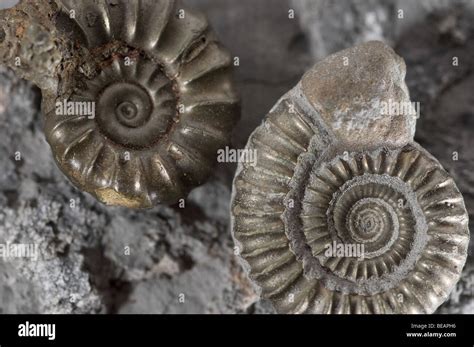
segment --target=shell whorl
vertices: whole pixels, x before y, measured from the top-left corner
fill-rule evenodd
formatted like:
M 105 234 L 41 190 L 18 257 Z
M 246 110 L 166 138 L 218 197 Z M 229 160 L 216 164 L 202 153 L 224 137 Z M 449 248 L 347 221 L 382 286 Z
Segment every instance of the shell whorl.
M 233 236 L 240 251 L 244 266 L 263 297 L 268 298 L 281 313 L 431 313 L 446 299 L 459 277 L 466 258 L 469 239 L 468 218 L 462 197 L 453 180 L 436 159 L 413 141 L 408 131 L 404 141 L 397 135 L 394 141 L 369 139 L 371 127 L 366 128 L 368 142 L 359 147 L 360 141 L 348 145 L 349 137 L 339 134 L 341 122 L 330 123 L 322 108 L 317 107 L 305 97 L 304 83 L 283 97 L 249 139 L 247 149 L 257 151 L 257 163 L 241 163 L 235 178 L 231 210 Z M 358 127 L 357 132 L 363 136 L 363 128 Z
M 217 41 L 204 16 L 186 8 L 176 1 L 85 0 L 80 2 L 60 0 L 63 13 L 57 20 L 59 30 L 84 47 L 83 53 L 86 57 L 69 79 L 65 79 L 54 102 L 66 100 L 79 104 L 86 102 L 95 103 L 95 118 L 85 114 L 59 115 L 52 107 L 45 113 L 45 133 L 60 168 L 78 187 L 90 193 L 106 204 L 145 208 L 161 203 L 173 203 L 186 196 L 190 189 L 204 182 L 211 172 L 216 160 L 216 152 L 230 141 L 230 133 L 239 116 L 239 99 L 233 87 L 231 75 L 231 57 Z

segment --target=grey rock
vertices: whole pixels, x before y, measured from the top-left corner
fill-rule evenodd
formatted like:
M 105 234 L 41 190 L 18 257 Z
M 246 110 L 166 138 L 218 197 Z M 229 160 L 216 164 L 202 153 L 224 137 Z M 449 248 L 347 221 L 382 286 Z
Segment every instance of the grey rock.
M 200 259 L 200 264 L 194 267 L 190 270 L 174 276 L 171 280 L 165 276 L 156 277 L 141 282 L 137 284 L 131 294 L 127 303 L 121 307 L 119 313 L 229 313 L 235 311 L 235 303 L 227 302 L 226 292 L 231 290 L 232 286 L 232 280 L 227 270 L 227 266 L 218 259 L 212 259 L 208 257 Z
M 467 265 L 463 271 L 463 274 L 460 280 L 451 294 L 449 299 L 444 305 L 440 307 L 437 313 L 452 314 L 472 314 L 474 311 L 474 266 L 472 262 L 467 264 Z
M 23 291 L 29 291 L 31 296 L 29 306 L 20 300 L 18 302 L 6 300 L 3 296 L 2 301 L 10 306 L 2 309 L 9 313 L 81 313 L 98 312 L 101 308 L 101 303 L 97 294 L 90 285 L 88 275 L 81 268 L 82 256 L 74 243 L 73 230 L 67 229 L 62 229 L 63 233 L 59 234 L 53 221 L 58 221 L 61 205 L 56 202 L 39 199 L 38 204 L 42 208 L 30 207 L 21 207 L 14 209 L 5 208 L 0 213 L 0 222 L 2 226 L 0 233 L 0 239 L 3 245 L 20 244 L 32 244 L 38 247 L 38 253 L 34 259 L 26 258 L 4 258 L 6 269 L 2 276 L 8 276 L 9 268 L 13 268 L 18 283 L 6 281 L 8 288 L 3 292 L 7 297 L 9 291 L 18 292 L 21 297 Z
M 458 7 L 470 10 L 474 9 L 474 2 L 470 0 L 421 0 L 417 1 L 405 0 L 387 0 L 382 2 L 375 0 L 357 0 L 341 1 L 319 0 L 290 0 L 303 29 L 309 37 L 311 52 L 316 59 L 320 59 L 332 53 L 360 43 L 372 40 L 379 40 L 393 46 L 402 34 L 408 32 L 412 26 L 424 20 L 432 12 Z
M 229 231 L 228 210 L 231 181 L 235 168 L 233 164 L 219 165 L 209 182 L 192 192 L 186 202 L 186 207 L 157 208 L 146 213 L 104 208 L 73 188 L 55 166 L 39 120 L 40 97 L 37 89 L 15 77 L 12 73 L 1 70 L 0 81 L 0 203 L 2 220 L 9 223 L 0 222 L 0 237 L 10 239 L 17 237 L 37 240 L 59 254 L 44 260 L 39 264 L 17 261 L 0 261 L 0 311 L 8 313 L 57 312 L 73 313 L 114 312 L 218 312 L 273 313 L 270 303 L 259 300 L 233 255 L 234 247 Z M 234 134 L 234 145 L 240 148 L 274 103 L 297 82 L 316 57 L 321 57 L 369 38 L 380 38 L 395 45 L 402 32 L 397 25 L 394 33 L 390 33 L 387 14 L 394 14 L 391 2 L 374 3 L 367 20 L 362 7 L 358 10 L 343 2 L 337 2 L 334 9 L 324 8 L 319 16 L 310 11 L 319 1 L 251 0 L 188 0 L 188 4 L 206 13 L 220 40 L 241 61 L 234 74 L 243 99 L 243 117 Z M 424 66 L 423 60 L 439 48 L 421 37 L 410 41 L 412 46 L 396 49 L 408 63 L 407 81 L 414 100 L 418 101 L 424 96 L 435 99 L 440 86 L 435 61 Z M 454 164 L 440 143 L 443 136 L 442 120 L 431 138 L 432 146 L 420 137 L 429 139 L 431 128 L 423 126 L 423 116 L 418 125 L 418 138 L 449 170 L 463 189 L 471 187 L 468 174 L 457 177 L 448 166 L 464 162 L 462 170 L 468 172 L 472 162 L 466 150 L 460 150 L 460 161 Z M 451 1 L 406 1 L 416 8 L 420 2 L 427 10 L 419 11 L 405 10 L 405 22 L 407 27 L 420 22 L 420 13 L 429 13 L 441 6 L 449 6 Z M 441 312 L 453 312 L 458 309 L 473 313 L 472 293 L 462 287 L 459 304 L 447 302 Z M 339 24 L 341 17 L 347 17 L 354 23 L 346 29 Z M 459 125 L 452 132 L 461 131 L 469 138 L 469 126 Z M 179 305 L 177 295 L 182 292 L 186 294 L 185 305 Z M 472 196 L 464 191 L 466 202 L 472 212 Z M 288 11 L 291 7 L 297 11 L 295 19 L 288 19 Z M 17 1 L 3 0 L 0 7 L 12 6 Z M 131 245 L 129 257 L 124 254 L 125 244 Z M 21 153 L 22 161 L 13 160 L 17 151 Z M 452 32 L 465 30 L 456 23 Z M 320 20 L 321 29 L 317 28 L 314 19 Z M 457 109 L 453 101 L 450 114 Z M 443 25 L 450 31 L 450 21 Z M 461 45 L 459 51 L 470 52 Z M 71 208 L 71 198 L 77 207 Z M 301 17 L 306 18 L 300 28 Z M 465 111 L 473 109 L 466 104 Z
M 0 9 L 3 9 L 12 7 L 18 4 L 19 0 L 3 0 L 1 4 L 0 5 Z
M 334 133 L 335 137 L 340 141 L 348 143 L 351 148 L 371 145 L 375 147 L 384 142 L 397 146 L 407 144 L 413 140 L 416 122 L 416 115 L 405 112 L 401 114 L 389 112 L 388 104 L 393 103 L 399 105 L 410 105 L 410 99 L 407 87 L 405 83 L 406 67 L 404 61 L 388 46 L 379 41 L 369 41 L 369 42 L 332 54 L 314 66 L 311 70 L 306 73 L 301 82 L 301 92 L 308 100 L 311 105 L 321 116 L 324 122 Z M 371 133 L 365 132 L 370 128 Z
M 46 93 L 57 88 L 58 82 L 56 76 L 65 53 L 63 49 L 64 42 L 55 36 L 56 31 L 50 22 L 54 12 L 52 3 L 46 2 L 40 3 L 32 1 L 22 1 L 13 9 L 3 10 L 0 15 L 0 63 L 13 69 L 21 77 L 33 82 Z
M 357 0 L 344 1 L 316 0 L 292 0 L 291 3 L 296 12 L 296 16 L 300 21 L 303 29 L 309 37 L 310 45 L 313 56 L 317 59 L 321 59 L 327 55 L 365 41 L 376 40 L 383 41 L 389 44 L 393 43 L 393 27 L 395 23 L 394 12 L 394 0 L 381 2 L 374 0 L 363 1 Z

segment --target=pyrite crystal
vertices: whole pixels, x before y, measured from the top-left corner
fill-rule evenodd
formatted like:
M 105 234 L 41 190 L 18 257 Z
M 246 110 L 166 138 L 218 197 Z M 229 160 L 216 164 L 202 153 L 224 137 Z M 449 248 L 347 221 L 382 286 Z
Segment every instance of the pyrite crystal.
M 203 15 L 183 7 L 180 1 L 164 0 L 54 0 L 24 0 L 16 8 L 3 12 L 0 22 L 4 35 L 0 35 L 0 56 L 3 62 L 42 88 L 45 133 L 59 167 L 74 184 L 106 204 L 138 208 L 148 208 L 160 203 L 173 203 L 186 196 L 190 189 L 204 182 L 210 174 L 215 163 L 217 150 L 228 144 L 231 131 L 239 116 L 239 99 L 234 89 L 231 77 L 231 57 L 220 45 Z M 14 64 L 17 56 L 22 64 Z
M 246 269 L 263 297 L 268 298 L 280 313 L 431 313 L 445 301 L 459 278 L 466 259 L 469 238 L 468 217 L 462 197 L 453 180 L 436 159 L 414 141 L 416 115 L 406 108 L 401 112 L 383 112 L 383 105 L 411 105 L 408 91 L 404 81 L 406 67 L 403 61 L 392 49 L 380 42 L 370 42 L 337 53 L 316 64 L 303 78 L 300 83 L 280 100 L 249 139 L 246 149 L 257 151 L 257 163 L 240 163 L 234 182 L 231 210 L 232 232 Z

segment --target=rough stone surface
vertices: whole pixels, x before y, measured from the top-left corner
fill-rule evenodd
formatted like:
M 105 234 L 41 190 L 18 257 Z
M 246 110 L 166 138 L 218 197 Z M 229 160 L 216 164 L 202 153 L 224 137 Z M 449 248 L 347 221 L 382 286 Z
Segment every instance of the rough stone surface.
M 406 67 L 404 61 L 388 46 L 379 41 L 368 42 L 333 54 L 315 65 L 302 79 L 302 91 L 312 105 L 321 115 L 325 123 L 329 125 L 340 141 L 347 142 L 353 147 L 358 146 L 363 148 L 370 145 L 376 147 L 382 143 L 389 143 L 397 146 L 401 146 L 413 140 L 416 121 L 416 114 L 398 113 L 383 112 L 389 110 L 388 103 L 411 105 L 408 91 L 404 80 L 406 73 Z M 371 132 L 367 133 L 369 127 Z
M 16 5 L 19 1 L 20 0 L 3 0 L 1 4 L 0 5 L 0 9 L 9 8 Z
M 227 312 L 268 313 L 273 311 L 267 301 L 259 301 L 234 258 L 228 223 L 230 187 L 235 168 L 233 164 L 220 165 L 208 183 L 192 192 L 184 209 L 158 207 L 146 213 L 103 207 L 88 196 L 75 190 L 57 169 L 43 135 L 39 118 L 40 96 L 38 90 L 3 69 L 0 75 L 0 238 L 10 240 L 21 238 L 55 246 L 49 252 L 56 251 L 61 254 L 34 264 L 19 260 L 11 261 L 0 259 L 0 311 L 6 313 L 61 312 Z M 407 63 L 407 81 L 413 101 L 428 100 L 421 110 L 431 107 L 438 112 L 424 111 L 418 123 L 417 140 L 443 163 L 463 192 L 472 219 L 474 200 L 470 151 L 472 135 L 472 74 L 463 62 L 457 70 L 439 68 L 439 62 L 450 58 L 454 49 L 464 62 L 472 61 L 472 47 L 462 37 L 474 21 L 451 20 L 452 14 L 440 13 L 440 30 L 424 18 L 431 10 L 447 8 L 453 1 L 409 1 L 405 3 L 424 3 L 420 11 L 405 10 L 406 28 L 418 23 L 419 29 L 409 32 L 409 39 L 400 40 L 401 30 L 393 25 L 394 9 L 390 2 L 329 1 L 321 11 L 322 1 L 304 0 L 241 0 L 188 0 L 189 5 L 206 12 L 219 38 L 241 62 L 235 74 L 243 100 L 242 118 L 234 135 L 235 147 L 243 147 L 249 135 L 276 101 L 298 81 L 306 70 L 319 58 L 369 39 L 379 39 L 392 44 Z M 439 311 L 444 313 L 459 312 L 474 313 L 472 268 L 466 270 L 452 297 Z M 450 141 L 459 151 L 459 161 L 451 161 L 453 150 L 443 147 L 443 141 Z M 446 114 L 454 115 L 451 129 L 445 126 Z M 440 98 L 448 90 L 452 90 L 458 98 Z M 297 10 L 295 19 L 288 19 L 289 8 Z M 0 2 L 0 7 L 7 7 L 17 1 L 9 0 Z M 129 256 L 124 255 L 126 243 L 132 245 Z M 178 303 L 180 293 L 185 294 L 185 304 Z M 22 154 L 22 160 L 14 161 L 17 150 Z M 472 7 L 473 0 L 462 1 Z M 443 100 L 439 109 L 435 100 Z M 450 78 L 442 77 L 446 73 L 452 74 Z
M 398 40 L 401 34 L 409 30 L 414 25 L 422 21 L 431 13 L 435 11 L 458 7 L 470 10 L 474 9 L 474 2 L 470 0 L 421 0 L 417 1 L 407 0 L 387 0 L 383 1 L 371 0 L 352 0 L 335 2 L 330 0 L 290 0 L 291 6 L 295 11 L 300 20 L 303 29 L 308 35 L 311 51 L 317 59 L 323 58 L 327 55 L 357 44 L 372 40 L 379 40 L 393 46 Z
M 56 74 L 60 68 L 61 61 L 65 51 L 61 49 L 63 42 L 55 38 L 55 31 L 52 27 L 50 18 L 53 11 L 53 7 L 30 0 L 25 0 L 14 8 L 20 11 L 3 11 L 0 15 L 1 38 L 0 43 L 0 62 L 14 70 L 21 77 L 33 82 L 44 90 L 54 90 L 57 86 Z

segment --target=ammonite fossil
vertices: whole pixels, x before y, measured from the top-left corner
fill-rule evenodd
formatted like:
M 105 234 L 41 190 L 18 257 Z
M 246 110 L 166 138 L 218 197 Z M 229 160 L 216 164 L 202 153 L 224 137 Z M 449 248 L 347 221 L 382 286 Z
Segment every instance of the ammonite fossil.
M 391 49 L 380 42 L 371 42 L 334 54 L 318 64 L 304 76 L 301 82 L 278 102 L 262 124 L 251 136 L 246 149 L 257 151 L 257 162 L 240 164 L 235 178 L 231 210 L 233 234 L 245 267 L 261 295 L 273 303 L 278 312 L 287 313 L 432 313 L 448 296 L 459 277 L 466 258 L 469 238 L 468 219 L 463 200 L 453 180 L 436 159 L 413 141 L 416 117 L 404 80 L 405 64 Z
M 217 41 L 204 16 L 183 6 L 179 0 L 56 0 L 57 9 L 53 11 L 53 46 L 58 45 L 63 56 L 59 66 L 57 90 L 43 91 L 43 108 L 45 133 L 59 167 L 77 187 L 88 192 L 106 204 L 140 208 L 147 208 L 159 203 L 171 204 L 185 197 L 190 189 L 204 182 L 211 172 L 217 158 L 217 150 L 229 144 L 231 130 L 240 116 L 239 100 L 231 79 L 232 58 Z M 43 6 L 51 6 L 45 0 Z

